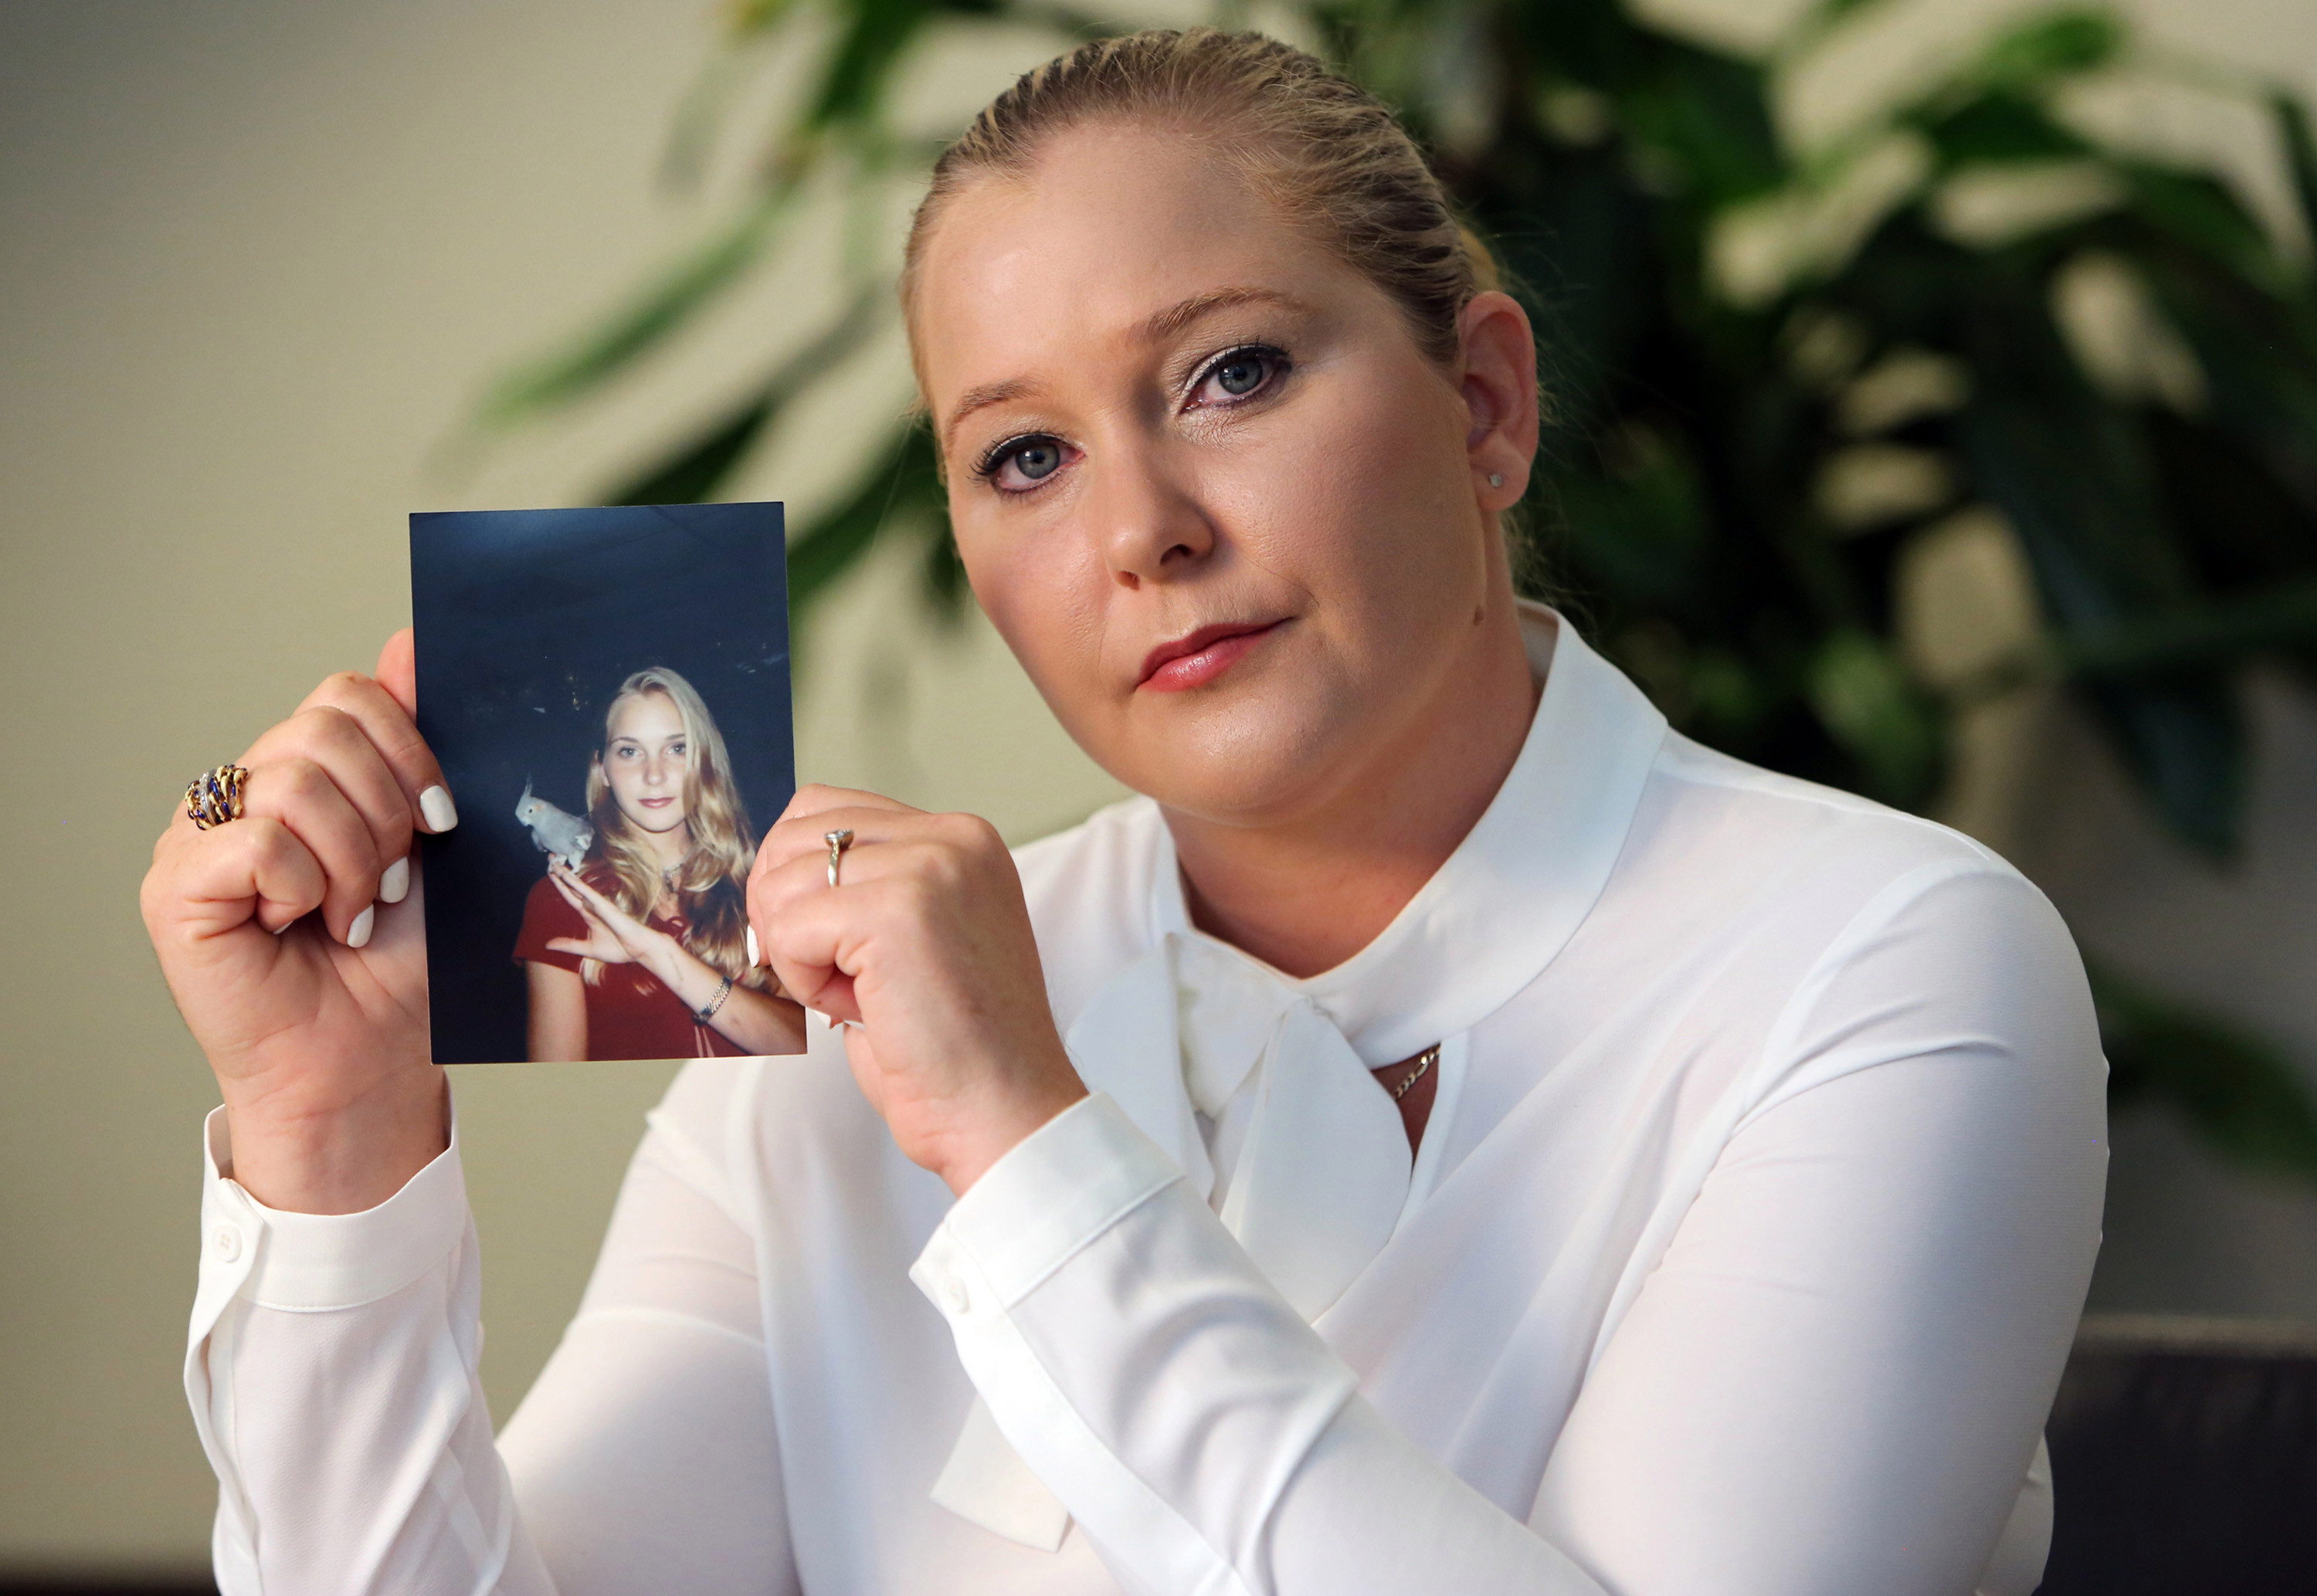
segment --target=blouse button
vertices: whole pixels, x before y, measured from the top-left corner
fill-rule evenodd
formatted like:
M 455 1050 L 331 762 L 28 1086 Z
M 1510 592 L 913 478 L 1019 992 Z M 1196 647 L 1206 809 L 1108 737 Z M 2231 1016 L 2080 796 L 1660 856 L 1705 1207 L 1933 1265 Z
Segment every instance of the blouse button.
M 243 1252 L 243 1238 L 238 1228 L 230 1225 L 219 1225 L 211 1238 L 214 1249 L 219 1260 L 228 1263 L 237 1261 Z
M 952 1274 L 944 1284 L 944 1299 L 952 1314 L 963 1315 L 970 1311 L 971 1305 L 971 1295 L 969 1286 L 962 1276 Z

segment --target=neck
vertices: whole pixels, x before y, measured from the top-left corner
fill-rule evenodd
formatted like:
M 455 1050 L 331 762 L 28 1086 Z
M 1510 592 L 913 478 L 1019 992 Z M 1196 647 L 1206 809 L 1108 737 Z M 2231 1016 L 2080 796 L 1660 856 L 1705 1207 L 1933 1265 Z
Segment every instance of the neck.
M 1434 695 L 1325 799 L 1277 823 L 1249 826 L 1167 810 L 1194 924 L 1295 978 L 1311 976 L 1342 963 L 1375 939 L 1463 842 L 1500 789 L 1527 736 L 1540 694 L 1523 646 L 1516 614 L 1508 606 L 1474 638 L 1476 647 Z
M 665 832 L 643 832 L 650 850 L 658 860 L 663 871 L 673 869 L 685 860 L 691 851 L 692 839 L 687 822 Z

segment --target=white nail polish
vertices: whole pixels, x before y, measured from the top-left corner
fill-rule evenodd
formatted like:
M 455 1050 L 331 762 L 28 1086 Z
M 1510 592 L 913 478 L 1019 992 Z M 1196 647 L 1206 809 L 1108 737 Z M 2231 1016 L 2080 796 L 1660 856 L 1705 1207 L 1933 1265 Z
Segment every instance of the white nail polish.
M 760 946 L 752 924 L 746 929 L 746 950 L 747 961 L 751 967 L 761 966 Z
M 435 833 L 446 832 L 455 827 L 459 821 L 455 806 L 447 789 L 440 785 L 428 787 L 420 796 L 420 808 L 429 828 Z
M 366 945 L 371 935 L 375 919 L 375 905 L 365 906 L 357 915 L 350 925 L 344 943 L 350 949 L 360 949 Z
M 378 901 L 389 905 L 398 904 L 407 896 L 410 879 L 409 861 L 407 856 L 389 865 L 381 874 L 377 893 Z

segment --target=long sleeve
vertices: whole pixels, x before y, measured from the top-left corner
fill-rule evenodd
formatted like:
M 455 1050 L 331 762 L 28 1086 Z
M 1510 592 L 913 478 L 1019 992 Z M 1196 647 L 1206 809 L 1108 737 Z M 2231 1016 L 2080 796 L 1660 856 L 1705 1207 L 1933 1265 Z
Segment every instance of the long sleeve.
M 1771 1026 L 1748 1105 L 1586 1381 L 1526 1522 L 1496 1506 L 1399 1433 L 1359 1393 L 1354 1373 L 1271 1287 L 1167 1157 L 1107 1099 L 1087 1099 L 1010 1152 L 951 1211 L 912 1272 L 942 1314 L 1000 1431 L 1061 1499 L 1127 1589 L 1150 1595 L 1350 1596 L 1411 1592 L 1675 1593 L 1964 1592 L 1986 1567 L 2027 1473 L 2095 1252 L 2105 1154 L 2100 1064 L 2080 967 L 2058 920 L 2025 883 L 1992 870 L 1950 876 L 1841 938 Z M 2022 1596 L 2041 1569 L 1997 1571 Z
M 221 1485 L 213 1553 L 224 1594 L 498 1592 L 509 1596 L 624 1596 L 672 1592 L 793 1591 L 747 1239 L 717 1199 L 714 1168 L 662 1110 L 631 1168 L 583 1308 L 498 1446 L 479 1381 L 480 1263 L 455 1142 L 387 1202 L 363 1214 L 325 1217 L 268 1211 L 231 1181 L 221 1113 L 211 1118 L 202 1266 L 185 1373 L 198 1429 Z

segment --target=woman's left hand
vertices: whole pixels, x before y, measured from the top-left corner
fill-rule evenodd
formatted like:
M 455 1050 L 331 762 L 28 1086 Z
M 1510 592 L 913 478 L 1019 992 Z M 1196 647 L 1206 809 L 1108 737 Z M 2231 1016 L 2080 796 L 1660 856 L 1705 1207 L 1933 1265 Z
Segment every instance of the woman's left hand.
M 585 938 L 554 938 L 544 943 L 549 950 L 599 960 L 604 964 L 641 963 L 658 975 L 663 946 L 670 940 L 635 918 L 557 860 L 550 864 L 548 875 L 559 892 L 581 914 L 588 933 Z
M 749 918 L 768 963 L 790 994 L 835 1021 L 854 1022 L 845 1039 L 854 1076 L 905 1153 L 962 1194 L 1004 1153 L 1087 1092 L 1069 1059 L 1053 1019 L 1018 875 L 1007 848 L 988 823 L 970 815 L 929 815 L 872 794 L 817 786 L 801 789 L 759 848 L 748 887 Z M 853 831 L 835 887 L 828 883 L 829 831 Z

